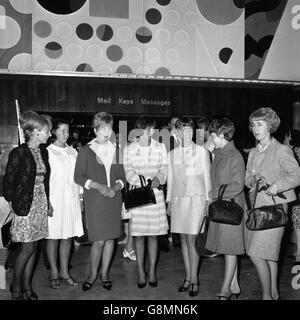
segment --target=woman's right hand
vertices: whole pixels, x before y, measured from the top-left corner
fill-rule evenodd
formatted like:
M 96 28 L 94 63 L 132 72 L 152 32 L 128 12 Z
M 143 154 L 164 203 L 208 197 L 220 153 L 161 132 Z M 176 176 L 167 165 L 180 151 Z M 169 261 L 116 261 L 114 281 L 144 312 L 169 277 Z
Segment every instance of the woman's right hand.
M 99 184 L 98 182 L 97 189 L 101 195 L 105 196 L 109 190 L 110 188 L 107 186 L 103 184 Z

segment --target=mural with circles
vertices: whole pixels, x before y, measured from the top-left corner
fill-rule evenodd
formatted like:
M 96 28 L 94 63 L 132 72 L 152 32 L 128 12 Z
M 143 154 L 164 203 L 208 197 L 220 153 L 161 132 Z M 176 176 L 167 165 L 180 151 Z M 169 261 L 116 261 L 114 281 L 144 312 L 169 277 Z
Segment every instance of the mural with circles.
M 96 72 L 103 74 L 113 74 L 120 73 L 146 75 L 150 74 L 166 76 L 170 75 L 239 78 L 245 78 L 245 0 L 76 0 L 0 0 L 0 69 L 25 70 Z

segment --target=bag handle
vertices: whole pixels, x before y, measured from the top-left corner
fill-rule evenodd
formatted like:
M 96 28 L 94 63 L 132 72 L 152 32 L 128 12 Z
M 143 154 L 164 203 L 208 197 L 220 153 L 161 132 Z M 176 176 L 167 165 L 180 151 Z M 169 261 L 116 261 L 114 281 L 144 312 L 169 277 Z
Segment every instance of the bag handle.
M 5 225 L 8 219 L 13 211 L 10 211 L 5 220 L 3 224 L 3 227 Z
M 254 207 L 256 202 L 258 190 L 259 188 L 259 180 L 257 180 L 256 183 L 254 193 L 253 199 L 252 210 Z M 272 196 L 272 199 L 275 205 L 276 205 L 276 202 L 274 196 Z
M 144 176 L 140 175 L 139 175 L 141 186 L 142 187 L 147 186 L 146 181 Z
M 218 200 L 222 200 L 225 190 L 227 186 L 227 184 L 224 184 L 220 186 L 218 194 Z

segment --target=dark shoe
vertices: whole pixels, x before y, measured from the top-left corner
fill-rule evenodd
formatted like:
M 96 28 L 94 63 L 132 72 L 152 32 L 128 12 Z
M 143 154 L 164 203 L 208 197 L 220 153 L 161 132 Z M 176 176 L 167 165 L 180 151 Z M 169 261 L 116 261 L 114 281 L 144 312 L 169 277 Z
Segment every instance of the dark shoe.
M 221 300 L 229 300 L 233 297 L 235 297 L 235 299 L 238 299 L 240 294 L 240 292 L 236 293 L 230 293 L 230 295 L 228 296 L 224 294 L 217 294 L 218 299 Z
M 51 289 L 59 289 L 60 285 L 60 279 L 59 277 L 57 278 L 49 278 L 49 285 Z
M 149 285 L 152 287 L 157 287 L 158 282 L 157 281 L 156 277 L 155 276 L 155 281 L 152 282 L 148 280 Z
M 102 280 L 102 287 L 107 290 L 111 290 L 112 285 L 112 281 L 110 280 Z
M 84 281 L 84 283 L 82 285 L 82 289 L 83 291 L 87 291 L 91 289 L 95 283 L 96 282 L 96 278 L 93 282 L 89 280 Z
M 177 292 L 184 292 L 188 291 L 190 283 L 190 280 L 187 280 L 185 279 L 182 285 L 178 288 Z
M 142 283 L 137 282 L 137 287 L 140 289 L 142 289 L 146 287 L 146 282 Z
M 190 283 L 189 290 L 189 295 L 190 297 L 194 297 L 198 295 L 199 293 L 199 287 L 200 283 L 199 282 L 197 283 Z M 197 290 L 194 289 L 194 287 L 196 287 L 197 285 Z
M 24 287 L 23 291 L 25 295 L 27 301 L 28 300 L 38 300 L 38 296 L 37 295 L 32 289 L 32 288 L 25 289 Z
M 77 287 L 78 286 L 78 282 L 75 281 L 72 277 L 72 276 L 67 277 L 69 278 L 64 278 L 61 276 L 60 275 L 60 279 L 63 283 L 63 281 L 66 281 L 67 284 L 73 287 Z
M 219 256 L 220 256 L 220 254 L 213 252 L 209 250 L 206 250 L 204 255 L 202 256 L 205 258 L 213 258 Z
M 15 290 L 14 291 L 13 286 L 11 283 L 10 288 L 11 296 L 12 300 L 25 300 L 24 298 L 23 291 L 21 290 Z

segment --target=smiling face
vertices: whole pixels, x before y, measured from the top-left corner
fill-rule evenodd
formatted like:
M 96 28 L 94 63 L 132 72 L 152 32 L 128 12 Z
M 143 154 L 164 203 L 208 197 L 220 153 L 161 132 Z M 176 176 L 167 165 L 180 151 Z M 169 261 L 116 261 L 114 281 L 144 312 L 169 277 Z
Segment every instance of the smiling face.
M 257 141 L 261 141 L 269 137 L 270 136 L 270 132 L 266 121 L 261 119 L 256 119 L 258 120 L 253 119 L 250 123 L 250 127 L 254 136 Z
M 97 130 L 95 128 L 94 131 L 96 135 L 96 140 L 101 143 L 107 142 L 110 138 L 112 133 L 112 122 L 110 123 L 102 123 Z

